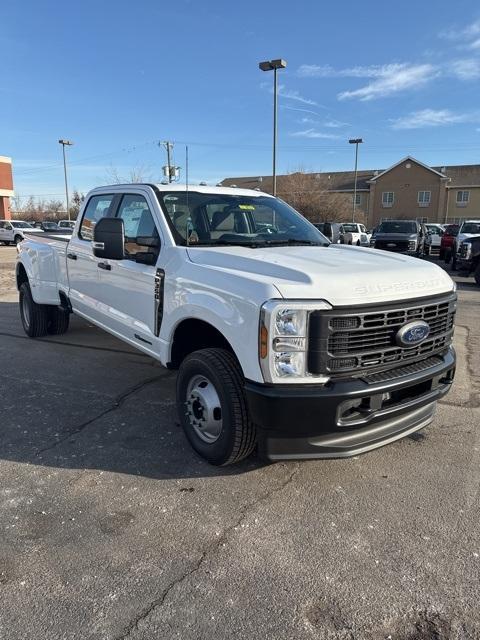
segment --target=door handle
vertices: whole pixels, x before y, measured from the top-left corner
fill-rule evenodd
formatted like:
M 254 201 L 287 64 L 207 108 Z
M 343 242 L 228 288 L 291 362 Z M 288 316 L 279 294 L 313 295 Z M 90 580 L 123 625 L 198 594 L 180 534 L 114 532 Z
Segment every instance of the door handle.
M 98 268 L 99 268 L 110 271 L 111 269 L 111 265 L 106 263 L 100 262 L 98 264 Z
M 67 253 L 67 258 L 71 260 L 77 260 L 77 255 L 73 253 Z

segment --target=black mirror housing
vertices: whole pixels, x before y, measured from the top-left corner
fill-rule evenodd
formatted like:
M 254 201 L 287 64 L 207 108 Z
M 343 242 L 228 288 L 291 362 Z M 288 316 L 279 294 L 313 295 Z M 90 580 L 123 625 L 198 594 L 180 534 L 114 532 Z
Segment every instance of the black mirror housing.
M 95 257 L 107 259 L 118 260 L 124 259 L 124 221 L 119 218 L 110 218 L 106 217 L 99 220 L 95 226 L 93 232 L 93 252 Z

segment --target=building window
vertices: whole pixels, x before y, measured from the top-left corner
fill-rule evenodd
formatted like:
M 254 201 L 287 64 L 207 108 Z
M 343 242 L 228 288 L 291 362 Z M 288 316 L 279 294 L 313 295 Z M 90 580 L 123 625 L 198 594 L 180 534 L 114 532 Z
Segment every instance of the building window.
M 467 205 L 469 201 L 469 196 L 470 192 L 468 191 L 457 191 L 456 196 L 456 202 L 457 206 L 462 207 L 468 206 Z
M 431 201 L 431 191 L 419 191 L 417 201 L 419 206 L 422 207 L 426 207 L 430 205 Z
M 385 208 L 393 207 L 392 206 L 394 202 L 394 192 L 383 192 L 382 195 L 382 206 Z
M 361 205 L 361 194 L 359 193 L 354 194 L 356 195 L 352 195 L 352 203 L 355 198 L 355 204 L 357 205 Z

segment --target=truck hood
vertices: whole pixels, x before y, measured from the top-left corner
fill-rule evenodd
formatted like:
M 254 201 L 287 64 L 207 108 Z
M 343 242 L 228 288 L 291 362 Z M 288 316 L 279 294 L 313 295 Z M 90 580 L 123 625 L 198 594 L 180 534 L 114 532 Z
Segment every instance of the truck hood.
M 292 299 L 323 299 L 335 306 L 341 305 L 364 304 L 381 301 L 393 301 L 424 297 L 453 291 L 454 284 L 446 272 L 434 264 L 415 258 L 371 249 L 332 244 L 327 247 L 311 247 L 307 246 L 262 248 L 254 249 L 244 247 L 188 248 L 189 259 L 196 264 L 225 272 L 226 277 L 230 274 L 274 284 L 282 297 Z

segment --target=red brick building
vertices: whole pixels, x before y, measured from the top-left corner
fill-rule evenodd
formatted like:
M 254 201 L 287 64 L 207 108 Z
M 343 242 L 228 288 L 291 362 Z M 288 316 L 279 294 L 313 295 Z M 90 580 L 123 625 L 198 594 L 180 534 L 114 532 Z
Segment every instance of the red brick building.
M 14 195 L 13 187 L 12 166 L 11 158 L 3 156 L 0 156 L 0 219 L 11 219 L 11 215 L 9 205 L 9 198 Z

